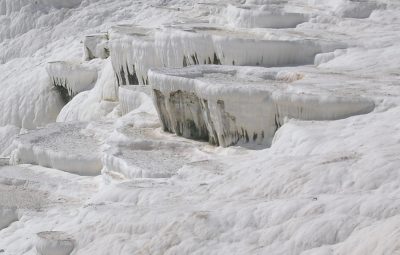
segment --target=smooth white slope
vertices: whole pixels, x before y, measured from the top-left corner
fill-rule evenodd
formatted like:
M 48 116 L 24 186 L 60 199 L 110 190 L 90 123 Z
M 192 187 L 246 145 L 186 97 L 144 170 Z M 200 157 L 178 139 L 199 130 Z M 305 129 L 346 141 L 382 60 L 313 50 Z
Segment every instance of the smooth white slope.
M 0 105 L 0 125 L 12 125 L 23 128 L 29 129 L 54 121 L 63 106 L 63 103 L 56 90 L 50 86 L 50 82 L 45 70 L 38 67 L 32 67 L 30 61 L 36 61 L 31 59 L 22 59 L 18 60 L 13 60 L 4 65 L 0 65 L 0 72 L 4 78 L 1 82 Z
M 12 148 L 12 145 L 13 141 L 15 138 L 20 132 L 20 128 L 11 125 L 7 125 L 7 126 L 0 127 L 0 156 L 7 155 L 11 152 Z
M 19 251 L 25 247 L 27 255 L 34 253 L 28 247 L 34 240 L 34 233 L 51 229 L 65 231 L 79 242 L 75 254 L 138 254 L 142 253 L 161 254 L 222 254 L 380 254 L 397 252 L 400 205 L 396 195 L 399 191 L 397 167 L 400 163 L 396 152 L 400 149 L 398 144 L 400 125 L 388 125 L 389 121 L 400 117 L 400 107 L 388 111 L 331 122 L 318 122 L 312 123 L 293 121 L 282 128 L 271 149 L 252 153 L 229 150 L 219 153 L 218 160 L 210 160 L 190 164 L 181 169 L 172 179 L 141 179 L 119 183 L 104 187 L 81 208 L 52 209 L 49 213 L 24 218 L 24 225 L 29 225 L 32 232 L 26 233 L 23 226 L 14 225 L 14 231 L 27 238 L 24 244 L 9 243 L 9 238 L 2 239 L 9 251 Z M 371 142 L 371 136 L 380 138 Z
M 338 78 L 339 82 L 320 78 L 320 85 L 334 94 L 339 91 L 351 96 L 355 89 L 365 92 L 377 102 L 374 113 L 331 122 L 306 122 L 291 120 L 281 128 L 270 149 L 252 152 L 237 148 L 226 149 L 206 147 L 209 160 L 188 163 L 171 178 L 124 180 L 107 185 L 99 178 L 77 176 L 52 169 L 30 166 L 0 168 L 0 206 L 18 206 L 19 219 L 0 232 L 0 248 L 7 254 L 36 254 L 37 234 L 44 231 L 63 231 L 77 241 L 73 254 L 301 254 L 332 255 L 397 254 L 400 250 L 398 245 L 400 224 L 399 175 L 400 128 L 399 51 L 399 16 L 398 1 L 386 0 L 391 9 L 374 11 L 368 19 L 343 19 L 333 15 L 337 3 L 344 4 L 351 1 L 318 1 L 319 6 L 307 5 L 317 1 L 292 0 L 292 4 L 326 12 L 297 28 L 312 31 L 316 37 L 322 33 L 350 42 L 353 47 L 319 65 L 318 69 Z M 65 23 L 53 29 L 33 31 L 1 44 L 8 58 L 19 56 L 21 47 L 25 55 L 48 43 L 31 40 L 39 33 L 46 39 L 53 33 L 55 42 L 35 53 L 35 58 L 15 59 L 0 68 L 8 93 L 25 90 L 34 95 L 29 86 L 18 83 L 22 76 L 30 86 L 38 70 L 31 67 L 48 61 L 81 57 L 79 35 L 87 30 L 100 30 L 114 22 L 131 22 L 138 21 L 152 25 L 173 20 L 182 12 L 165 1 L 145 2 L 151 4 L 166 2 L 164 8 L 150 8 L 133 1 L 102 0 L 84 2 L 72 16 L 64 16 Z M 138 125 L 147 125 L 138 110 L 137 114 L 129 114 L 116 121 L 115 126 L 129 129 Z M 88 127 L 99 136 L 107 137 L 114 131 L 92 122 Z M 256 30 L 269 36 L 283 33 L 283 38 L 300 30 L 286 31 Z M 18 109 L 19 100 L 13 100 L 11 105 L 1 109 Z M 276 0 L 251 0 L 247 3 L 270 3 Z M 31 116 L 20 109 L 11 116 Z M 190 9 L 191 2 L 175 1 Z M 189 18 L 205 19 L 203 12 Z M 300 93 L 303 88 L 292 88 Z M 33 103 L 22 109 L 30 109 Z M 9 90 L 10 84 L 17 84 Z M 318 71 L 314 77 L 318 81 Z
M 16 1 L 0 0 L 0 71 L 1 77 L 0 86 L 1 90 L 0 97 L 0 126 L 13 125 L 19 127 L 30 129 L 50 123 L 55 121 L 64 104 L 56 90 L 53 89 L 49 78 L 45 70 L 46 62 L 63 60 L 70 61 L 78 61 L 82 59 L 83 49 L 81 42 L 85 35 L 106 30 L 118 22 L 141 22 L 150 25 L 157 25 L 171 18 L 174 14 L 165 9 L 152 7 L 162 4 L 162 1 L 133 2 L 128 0 L 118 1 L 105 1 L 78 0 L 70 1 L 50 0 L 36 1 L 20 0 Z M 153 15 L 157 15 L 159 19 L 152 19 Z M 0 147 L 0 151 L 6 149 Z

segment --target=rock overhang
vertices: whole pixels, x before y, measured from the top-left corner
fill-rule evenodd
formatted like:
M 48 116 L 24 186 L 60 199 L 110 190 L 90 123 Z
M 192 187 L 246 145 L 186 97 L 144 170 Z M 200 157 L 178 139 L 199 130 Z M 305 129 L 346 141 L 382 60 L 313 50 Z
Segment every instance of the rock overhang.
M 125 25 L 114 28 L 114 32 L 110 32 L 110 47 L 112 63 L 120 85 L 127 85 L 148 84 L 147 72 L 150 68 L 159 67 L 183 67 L 193 65 L 212 64 L 273 67 L 278 66 L 291 66 L 313 64 L 315 56 L 320 53 L 332 51 L 339 48 L 346 48 L 345 44 L 322 38 L 287 32 L 286 36 L 278 37 L 272 34 L 267 35 L 254 31 L 243 29 L 237 29 L 233 30 L 219 25 L 199 22 L 201 23 L 178 23 L 166 25 L 160 28 L 148 28 L 131 25 Z
M 68 103 L 74 96 L 83 91 L 89 90 L 93 88 L 96 81 L 98 77 L 98 73 L 96 69 L 89 67 L 79 63 L 64 61 L 53 61 L 47 63 L 46 70 L 50 78 L 52 84 L 59 92 L 61 96 L 65 103 Z
M 321 87 L 317 93 L 315 90 L 304 88 L 301 93 L 291 88 L 296 86 L 296 81 L 307 82 L 302 80 L 305 74 L 300 72 L 258 67 L 241 67 L 205 65 L 182 68 L 175 68 L 153 69 L 149 71 L 149 78 L 154 94 L 153 98 L 164 130 L 174 133 L 187 138 L 210 141 L 210 143 L 223 146 L 252 144 L 270 146 L 275 133 L 285 122 L 289 118 L 318 121 L 343 119 L 355 115 L 370 113 L 375 107 L 374 101 L 360 95 L 345 96 L 341 95 L 334 95 Z

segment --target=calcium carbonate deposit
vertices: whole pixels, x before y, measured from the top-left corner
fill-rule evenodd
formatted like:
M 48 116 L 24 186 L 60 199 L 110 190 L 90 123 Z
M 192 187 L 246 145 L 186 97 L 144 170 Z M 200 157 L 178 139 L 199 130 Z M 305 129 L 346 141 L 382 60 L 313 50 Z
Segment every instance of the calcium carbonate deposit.
M 396 0 L 154 0 L 0 0 L 0 255 L 73 255 L 190 254 L 351 255 L 382 255 L 400 254 L 400 3 Z

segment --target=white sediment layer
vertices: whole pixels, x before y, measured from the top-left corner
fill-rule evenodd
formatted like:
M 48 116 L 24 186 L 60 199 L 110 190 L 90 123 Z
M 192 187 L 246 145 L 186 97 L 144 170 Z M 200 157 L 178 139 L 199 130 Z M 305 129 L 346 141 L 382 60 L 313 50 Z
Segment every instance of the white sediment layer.
M 103 163 L 107 172 L 120 175 L 124 178 L 168 178 L 177 173 L 180 168 L 186 163 L 189 163 L 191 159 L 190 154 L 195 154 L 196 149 L 188 144 L 176 142 L 164 142 L 161 140 L 151 140 L 151 133 L 155 131 L 151 129 L 138 129 L 136 130 L 138 137 L 131 137 L 131 141 L 120 143 L 109 143 L 109 149 L 104 152 Z
M 191 65 L 208 64 L 216 64 L 246 66 L 287 66 L 313 64 L 315 55 L 319 53 L 332 51 L 338 48 L 344 48 L 345 44 L 328 41 L 312 39 L 304 37 L 288 39 L 266 39 L 261 36 L 243 31 L 231 31 L 223 27 L 215 25 L 195 24 L 177 24 L 154 30 L 133 26 L 114 29 L 110 36 L 110 48 L 113 67 L 120 85 L 148 84 L 147 70 L 151 67 L 183 67 Z
M 304 13 L 294 13 L 286 12 L 280 8 L 267 6 L 239 6 L 229 5 L 226 9 L 224 13 L 224 17 L 227 21 L 229 25 L 233 27 L 256 28 L 291 28 L 295 27 L 299 24 L 308 21 L 308 15 Z
M 293 118 L 303 120 L 335 120 L 349 117 L 355 115 L 371 112 L 375 106 L 373 101 L 362 97 L 350 96 L 343 97 L 324 92 L 317 93 L 304 91 L 301 93 L 291 92 L 290 83 L 302 78 L 304 74 L 292 72 L 277 71 L 260 68 L 248 68 L 209 65 L 211 66 L 196 66 L 180 69 L 158 69 L 149 71 L 150 83 L 154 91 L 154 99 L 164 130 L 173 132 L 184 137 L 210 141 L 210 142 L 224 147 L 237 144 L 251 143 L 269 146 L 275 133 L 284 123 L 286 118 Z
M 13 222 L 18 220 L 17 209 L 12 207 L 5 207 L 1 205 L 0 206 L 0 231 L 5 228 L 7 227 Z
M 140 86 L 127 85 L 119 87 L 119 98 L 120 108 L 122 115 L 124 115 L 132 111 L 141 107 L 151 100 L 152 93 L 151 88 L 148 87 L 150 86 Z
M 192 254 L 353 255 L 399 254 L 400 234 L 400 85 L 400 0 L 205 0 L 201 2 L 193 0 L 89 0 L 75 1 L 51 0 L 0 0 L 0 145 L 10 151 L 10 143 L 18 133 L 28 148 L 25 155 L 43 155 L 26 161 L 36 164 L 59 157 L 60 166 L 74 166 L 81 175 L 93 164 L 73 155 L 82 155 L 84 159 L 93 154 L 100 155 L 101 176 L 85 176 L 31 164 L 8 165 L 6 154 L 0 160 L 0 222 L 10 216 L 0 231 L 0 254 L 33 255 L 38 253 L 38 233 L 45 231 L 42 251 L 68 253 L 70 249 L 56 243 L 65 239 L 73 241 L 72 255 Z M 119 92 L 116 74 L 128 81 L 136 76 L 138 83 L 148 83 L 147 68 L 164 68 L 168 63 L 178 68 L 187 65 L 209 64 L 215 61 L 236 67 L 195 67 L 157 72 L 161 90 L 171 100 L 167 115 L 189 125 L 175 127 L 187 135 L 209 135 L 209 127 L 203 124 L 200 134 L 196 125 L 212 118 L 201 107 L 210 104 L 216 121 L 226 120 L 214 130 L 235 131 L 237 122 L 249 129 L 278 127 L 264 123 L 274 112 L 276 124 L 282 125 L 275 134 L 270 147 L 258 143 L 262 135 L 245 134 L 240 146 L 218 147 L 161 131 L 156 108 L 146 96 L 136 97 L 122 85 Z M 114 59 L 93 59 L 83 64 L 100 72 L 94 89 L 78 93 L 59 114 L 64 105 L 46 73 L 45 64 L 53 60 L 71 62 L 82 59 L 84 37 L 109 30 L 111 40 L 121 41 Z M 239 28 L 227 20 L 226 6 L 247 7 L 255 4 L 248 10 L 268 13 L 272 8 L 282 14 L 307 13 L 311 19 L 292 28 Z M 312 117 L 344 117 L 363 106 L 371 106 L 372 101 L 375 107 L 372 112 L 332 121 L 307 121 Z M 306 59 L 307 66 L 272 68 L 238 67 L 239 63 L 257 65 L 262 60 L 267 64 L 296 65 L 296 60 Z M 86 120 L 89 124 L 62 123 L 44 130 L 30 130 L 56 120 L 62 121 Z M 252 26 L 257 22 L 238 17 L 241 24 Z M 143 35 L 138 26 L 149 27 Z M 314 59 L 309 55 L 321 47 Z M 269 103 L 273 106 L 271 111 L 263 110 Z M 112 32 L 119 23 L 120 33 Z M 336 51 L 337 41 L 344 50 Z M 69 234 L 57 235 L 54 231 L 62 231 Z M 246 10 L 240 15 L 250 18 Z M 141 56 L 156 56 L 153 60 Z M 226 141 L 236 141 L 225 135 Z
M 83 123 L 56 123 L 51 124 L 46 127 L 31 131 L 26 134 L 21 135 L 16 139 L 15 144 L 16 148 L 12 155 L 11 163 L 16 164 L 36 164 L 41 166 L 54 168 L 68 172 L 83 175 L 95 175 L 99 174 L 102 167 L 99 141 L 89 134 L 85 134 L 84 130 L 87 124 Z
M 108 43 L 109 39 L 108 37 L 108 33 L 104 33 L 100 34 L 94 34 L 86 36 L 83 42 L 84 46 L 84 59 L 88 61 L 92 59 L 97 58 L 105 59 L 109 57 L 109 48 Z
M 80 121 L 98 120 L 110 114 L 118 104 L 118 87 L 110 60 L 106 60 L 102 69 L 100 72 L 99 77 L 93 89 L 79 93 L 62 109 L 57 118 L 57 122 Z
M 154 39 L 154 30 L 135 26 L 116 26 L 111 29 L 110 36 L 110 43 L 109 45 L 113 67 L 117 78 L 118 84 L 125 85 L 147 84 L 147 70 L 151 67 L 161 66 L 160 60 L 157 56 Z
M 66 89 L 65 97 L 71 98 L 80 92 L 92 89 L 97 79 L 97 70 L 86 67 L 78 64 L 70 63 L 63 61 L 59 61 L 55 62 L 49 62 L 46 69 L 54 86 L 60 89 Z
M 0 127 L 0 157 L 9 155 L 9 154 L 12 149 L 12 145 L 13 141 L 20 132 L 21 129 L 17 127 L 9 125 L 8 126 Z
M 47 231 L 38 233 L 37 234 L 36 249 L 39 255 L 70 255 L 74 248 L 74 240 L 70 236 L 63 232 L 57 231 Z

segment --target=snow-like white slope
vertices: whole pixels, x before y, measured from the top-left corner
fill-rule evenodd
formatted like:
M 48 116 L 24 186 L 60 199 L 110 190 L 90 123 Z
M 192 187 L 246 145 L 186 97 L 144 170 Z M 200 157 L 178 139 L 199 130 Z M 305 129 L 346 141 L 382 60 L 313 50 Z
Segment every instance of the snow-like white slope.
M 97 189 L 97 184 L 93 182 L 93 177 L 84 177 L 63 172 L 54 172 L 54 169 L 48 169 L 36 166 L 7 166 L 0 169 L 1 174 L 0 181 L 0 206 L 5 213 L 4 208 L 11 208 L 14 212 L 13 223 L 7 228 L 1 230 L 2 238 L 1 250 L 2 248 L 5 254 L 38 254 L 36 248 L 38 242 L 37 233 L 51 230 L 44 225 L 37 229 L 24 228 L 33 217 L 41 217 L 53 209 L 60 210 L 76 208 L 80 203 L 90 197 L 93 191 Z M 13 243 L 17 244 L 19 241 L 15 242 L 13 235 L 27 238 L 28 242 L 21 242 L 19 248 L 15 249 L 9 244 Z
M 170 180 L 142 179 L 115 184 L 104 188 L 82 208 L 65 208 L 54 216 L 55 208 L 52 213 L 25 218 L 25 223 L 31 227 L 33 234 L 50 228 L 68 232 L 78 243 L 76 254 L 108 254 L 114 252 L 121 254 L 142 253 L 161 254 L 166 253 L 253 254 L 303 254 L 371 254 L 397 253 L 398 223 L 398 175 L 395 166 L 399 163 L 397 155 L 398 143 L 399 125 L 389 125 L 381 121 L 399 118 L 399 107 L 384 113 L 376 113 L 328 123 L 308 123 L 294 121 L 282 129 L 271 149 L 249 154 L 219 155 L 219 159 L 199 162 L 185 166 Z M 23 232 L 23 226 L 13 227 L 30 242 L 35 235 Z M 17 251 L 20 247 L 9 243 L 8 250 Z M 370 142 L 376 135 L 380 138 Z M 364 242 L 367 237 L 371 242 Z
M 86 60 L 90 60 L 96 58 L 100 58 L 105 59 L 109 57 L 109 48 L 108 44 L 109 40 L 109 36 L 108 33 L 100 33 L 98 34 L 86 35 L 83 43 L 84 51 L 84 59 Z
M 98 153 L 100 159 L 108 156 L 117 157 L 121 165 L 109 163 L 100 176 L 84 176 L 34 165 L 3 166 L 7 158 L 0 160 L 0 252 L 8 255 L 37 254 L 55 244 L 58 252 L 68 253 L 72 245 L 62 246 L 62 240 L 73 243 L 72 254 L 294 254 L 338 255 L 399 254 L 400 205 L 399 201 L 400 101 L 399 77 L 400 55 L 400 3 L 395 0 L 361 1 L 339 0 L 257 0 L 237 1 L 151 0 L 147 1 L 113 0 L 52 1 L 0 0 L 0 127 L 1 150 L 9 147 L 13 135 L 19 133 L 21 127 L 31 129 L 56 121 L 62 122 L 85 120 L 89 123 L 57 123 L 43 129 L 27 131 L 21 138 L 28 149 L 24 155 L 41 155 L 49 161 L 59 157 L 65 166 L 73 168 L 83 162 L 72 156 L 79 154 L 85 158 Z M 164 53 L 163 60 L 154 64 L 183 66 L 183 53 L 198 51 L 198 58 L 210 55 L 211 44 L 193 43 L 216 32 L 181 30 L 193 27 L 196 22 L 202 27 L 219 27 L 224 32 L 221 47 L 228 65 L 234 59 L 255 59 L 261 55 L 277 53 L 270 61 L 287 64 L 295 49 L 275 51 L 239 40 L 245 34 L 263 41 L 285 41 L 317 42 L 328 41 L 346 45 L 346 49 L 322 54 L 306 62 L 317 66 L 278 68 L 286 79 L 281 88 L 298 96 L 305 92 L 318 95 L 326 93 L 334 97 L 354 98 L 361 95 L 374 101 L 375 109 L 370 113 L 333 121 L 304 121 L 292 119 L 285 121 L 274 137 L 270 148 L 256 151 L 236 147 L 220 148 L 163 133 L 153 105 L 144 94 L 135 94 L 128 86 L 119 90 L 113 68 L 114 59 L 84 61 L 84 37 L 109 31 L 112 42 L 112 27 L 135 27 L 161 28 L 154 40 Z M 52 85 L 44 66 L 51 61 L 82 63 L 100 71 L 94 89 L 77 94 L 66 107 Z M 228 8 L 239 9 L 244 4 L 262 12 L 274 7 L 285 13 L 305 13 L 310 20 L 288 29 L 264 28 L 261 23 L 250 21 L 252 28 L 241 29 L 234 26 L 250 22 L 243 18 L 254 14 L 241 14 L 240 24 L 233 24 Z M 128 40 L 128 49 L 121 43 L 122 52 L 116 52 L 118 58 L 143 69 L 138 71 L 147 76 L 146 69 L 153 65 L 150 59 L 130 58 L 142 54 L 147 46 L 138 39 L 136 53 L 132 49 L 132 36 L 122 35 L 114 40 Z M 306 73 L 305 78 L 288 84 L 290 73 Z M 77 173 L 87 172 L 89 165 L 81 164 Z M 249 84 L 250 71 L 243 78 L 243 84 Z M 215 81 L 217 77 L 202 77 L 203 81 Z M 136 178 L 140 172 L 152 178 Z M 256 70 L 251 68 L 233 67 L 239 70 Z
M 1 112 L 0 117 L 0 126 L 11 125 L 29 129 L 55 120 L 59 111 L 61 110 L 63 103 L 56 90 L 51 87 L 45 70 L 43 69 L 32 67 L 28 60 L 14 60 L 0 66 L 0 71 L 4 78 L 1 82 L 0 107 Z
M 0 156 L 3 155 L 9 155 L 12 149 L 11 147 L 14 139 L 20 132 L 20 128 L 14 126 L 8 125 L 9 126 L 0 127 Z
M 0 208 L 0 230 L 1 230 L 7 227 L 12 223 L 18 220 L 18 216 L 16 212 L 16 208 L 10 208 L 2 206 Z
M 164 22 L 177 15 L 164 9 L 155 7 L 163 4 L 163 1 L 156 0 L 143 2 L 126 0 L 120 1 L 109 1 L 73 0 L 69 1 L 53 0 L 34 1 L 28 0 L 0 0 L 0 72 L 1 76 L 0 85 L 1 90 L 0 97 L 0 126 L 12 125 L 29 129 L 49 123 L 54 122 L 64 103 L 58 92 L 52 86 L 45 69 L 47 63 L 53 61 L 78 61 L 82 59 L 83 47 L 81 43 L 86 35 L 104 31 L 120 22 L 141 22 L 147 25 L 156 25 Z M 158 16 L 158 19 L 152 19 L 153 15 Z

